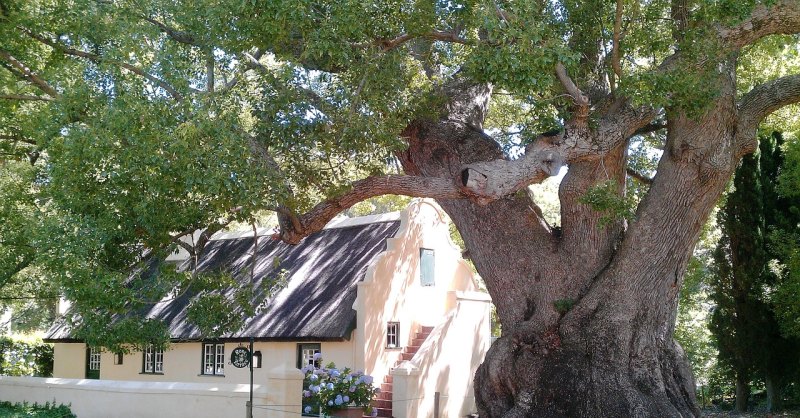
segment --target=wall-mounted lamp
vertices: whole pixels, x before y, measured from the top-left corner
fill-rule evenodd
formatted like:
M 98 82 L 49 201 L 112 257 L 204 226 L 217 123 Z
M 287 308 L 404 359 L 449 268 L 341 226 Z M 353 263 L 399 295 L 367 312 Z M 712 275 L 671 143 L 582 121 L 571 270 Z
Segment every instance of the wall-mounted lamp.
M 252 357 L 253 368 L 261 368 L 262 366 L 262 353 L 259 351 L 254 351 Z

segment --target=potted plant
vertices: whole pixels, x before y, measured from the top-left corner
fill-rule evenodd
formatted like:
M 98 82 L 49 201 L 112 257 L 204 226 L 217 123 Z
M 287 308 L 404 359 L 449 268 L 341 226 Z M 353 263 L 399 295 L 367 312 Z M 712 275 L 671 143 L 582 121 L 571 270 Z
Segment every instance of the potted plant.
M 305 375 L 303 387 L 303 414 L 308 415 L 315 415 L 349 417 L 360 417 L 364 415 L 377 416 L 377 410 L 372 407 L 371 402 L 380 389 L 373 387 L 373 378 L 359 371 L 355 372 L 348 368 L 338 369 L 334 363 L 329 363 L 324 367 L 318 367 L 314 365 L 322 363 L 319 354 L 315 354 L 314 359 L 316 364 L 310 364 L 300 369 Z

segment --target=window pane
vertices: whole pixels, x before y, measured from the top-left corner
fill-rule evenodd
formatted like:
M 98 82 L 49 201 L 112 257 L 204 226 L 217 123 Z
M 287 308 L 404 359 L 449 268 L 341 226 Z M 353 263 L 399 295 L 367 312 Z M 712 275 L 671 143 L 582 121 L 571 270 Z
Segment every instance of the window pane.
M 420 250 L 420 278 L 422 286 L 435 286 L 435 263 L 434 250 L 430 249 L 423 249 Z
M 204 355 L 203 374 L 214 374 L 214 351 L 213 353 L 214 345 L 212 344 L 204 344 Z
M 387 347 L 394 348 L 399 346 L 399 323 L 395 322 L 391 322 L 387 324 L 387 333 L 386 335 Z
M 163 371 L 163 350 L 157 350 L 155 353 L 155 372 L 158 373 L 162 373 Z
M 319 360 L 315 361 L 314 359 L 314 355 L 321 352 L 321 345 L 318 343 L 311 343 L 309 344 L 298 344 L 298 350 L 297 367 L 300 368 L 304 367 L 308 365 L 312 365 L 316 367 L 320 367 Z
M 216 374 L 224 374 L 224 365 L 225 361 L 224 350 L 224 344 L 216 344 Z
M 96 348 L 90 348 L 89 369 L 92 370 L 99 370 L 100 368 L 100 350 Z

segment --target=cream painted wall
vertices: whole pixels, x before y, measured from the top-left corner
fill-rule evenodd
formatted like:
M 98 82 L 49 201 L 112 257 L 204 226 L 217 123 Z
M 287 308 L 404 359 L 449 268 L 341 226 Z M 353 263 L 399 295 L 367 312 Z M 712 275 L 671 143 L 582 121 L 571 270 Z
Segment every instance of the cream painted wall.
M 240 384 L 125 381 L 21 377 L 0 376 L 0 392 L 3 400 L 14 402 L 52 402 L 70 404 L 71 410 L 80 418 L 181 418 L 185 417 L 202 418 L 245 417 L 246 403 L 249 399 L 249 385 Z M 254 385 L 253 404 L 253 418 L 297 418 L 300 414 L 302 374 L 298 369 L 284 369 L 270 370 L 268 384 Z
M 420 326 L 435 326 L 443 321 L 448 311 L 455 307 L 452 291 L 476 291 L 478 287 L 474 274 L 468 265 L 461 257 L 460 250 L 450 240 L 448 223 L 442 210 L 430 200 L 414 200 L 401 215 L 401 226 L 395 237 L 387 240 L 387 249 L 368 270 L 364 281 L 358 284 L 358 295 L 354 305 L 358 316 L 355 334 L 356 359 L 363 360 L 363 368 L 375 377 L 380 383 L 399 359 L 403 347 L 409 344 Z M 420 252 L 422 248 L 433 249 L 435 258 L 435 286 L 423 287 L 420 283 Z M 399 322 L 401 347 L 394 349 L 386 348 L 385 334 L 387 322 Z
M 473 387 L 473 378 L 477 368 L 491 345 L 491 301 L 487 294 L 476 292 L 455 292 L 456 308 L 448 314 L 447 319 L 436 327 L 411 361 L 403 361 L 399 367 L 392 371 L 393 383 L 393 415 L 397 417 L 410 417 L 429 418 L 434 417 L 434 401 L 436 392 L 440 392 L 439 416 L 445 418 L 464 417 L 476 411 Z
M 56 377 L 82 379 L 85 377 L 86 367 L 86 348 L 84 344 L 80 343 L 58 343 L 54 345 L 54 365 L 53 376 Z
M 114 354 L 103 350 L 101 357 L 100 378 L 112 380 L 163 381 L 209 383 L 213 382 L 226 383 L 249 383 L 249 368 L 238 369 L 230 364 L 230 354 L 240 343 L 225 343 L 226 362 L 224 376 L 201 375 L 202 346 L 200 342 L 172 343 L 164 354 L 164 374 L 141 374 L 143 354 L 138 351 L 123 355 L 123 364 L 114 364 Z M 254 342 L 254 350 L 262 353 L 262 367 L 254 370 L 254 383 L 265 382 L 268 378 L 269 371 L 287 365 L 296 366 L 297 358 L 297 342 Z M 54 377 L 83 379 L 85 372 L 85 345 L 81 343 L 55 343 L 54 348 Z M 353 367 L 353 341 L 342 342 L 321 342 L 321 349 L 326 364 L 331 361 L 342 367 Z

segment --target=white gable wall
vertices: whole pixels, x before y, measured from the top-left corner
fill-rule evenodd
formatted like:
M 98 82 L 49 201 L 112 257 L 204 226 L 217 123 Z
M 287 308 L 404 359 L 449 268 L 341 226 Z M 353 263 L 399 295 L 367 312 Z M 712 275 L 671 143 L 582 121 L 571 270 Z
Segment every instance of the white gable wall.
M 478 289 L 474 274 L 465 261 L 461 259 L 460 249 L 450 241 L 448 224 L 441 209 L 430 200 L 415 200 L 401 215 L 401 226 L 395 237 L 388 240 L 387 251 L 382 254 L 369 269 L 363 282 L 358 283 L 358 295 L 354 305 L 357 312 L 357 327 L 355 331 L 355 344 L 357 367 L 368 371 L 379 381 L 386 375 L 399 359 L 403 347 L 407 346 L 420 326 L 434 326 L 443 321 L 448 311 L 455 307 L 453 293 L 457 291 L 474 291 Z M 420 282 L 420 248 L 433 249 L 435 253 L 435 286 L 423 287 Z M 400 348 L 386 348 L 386 328 L 388 322 L 400 322 Z

